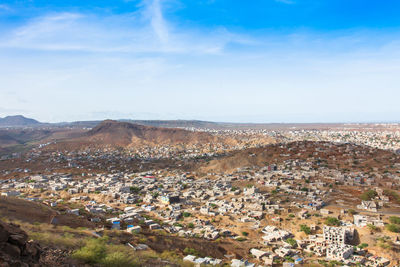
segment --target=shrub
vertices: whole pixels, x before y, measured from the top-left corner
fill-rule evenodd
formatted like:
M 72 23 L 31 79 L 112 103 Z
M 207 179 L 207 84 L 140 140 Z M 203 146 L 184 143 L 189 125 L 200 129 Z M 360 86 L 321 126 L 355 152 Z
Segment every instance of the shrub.
M 133 186 L 130 187 L 130 192 L 133 193 L 138 193 L 140 190 L 140 188 Z
M 368 245 L 367 243 L 361 243 L 363 244 L 359 244 L 358 247 L 358 248 L 363 249 L 369 246 Z
M 389 217 L 389 219 L 390 223 L 395 224 L 400 224 L 400 217 L 394 216 L 393 216 Z
M 114 252 L 110 254 L 109 254 L 103 258 L 100 262 L 101 265 L 107 267 L 133 267 L 140 266 L 139 264 L 135 262 L 128 256 L 121 252 Z
M 242 235 L 244 236 L 248 236 L 248 232 L 244 232 L 243 230 Z
M 292 238 L 289 238 L 284 241 L 293 247 L 295 247 L 297 244 L 296 240 Z
M 395 201 L 395 202 L 400 203 L 400 195 L 396 192 L 391 190 L 385 189 L 384 192 L 385 195 L 388 196 Z
M 286 256 L 284 257 L 285 261 L 290 262 L 292 262 L 293 264 L 294 260 L 293 258 L 289 256 Z
M 89 239 L 83 247 L 73 253 L 72 257 L 74 258 L 82 261 L 89 264 L 94 264 L 98 263 L 104 259 L 106 251 L 106 245 L 104 237 L 99 239 Z
M 183 212 L 182 216 L 183 214 L 183 217 L 190 217 L 191 215 L 191 213 L 187 212 Z
M 190 223 L 186 226 L 189 228 L 194 228 L 194 224 L 192 223 Z
M 186 247 L 183 252 L 184 254 L 189 255 L 194 255 L 196 256 L 200 254 L 193 248 L 190 248 Z
M 300 231 L 301 231 L 308 235 L 311 234 L 311 230 L 310 227 L 309 227 L 306 225 L 302 224 L 301 226 L 300 224 Z
M 365 192 L 361 194 L 360 198 L 363 200 L 367 201 L 372 199 L 376 197 L 377 196 L 377 192 L 373 190 L 369 190 L 365 191 Z
M 387 230 L 391 232 L 398 233 L 400 232 L 400 226 L 399 226 L 395 224 L 389 224 L 385 226 Z
M 378 229 L 375 225 L 369 224 L 367 224 L 367 226 L 370 230 L 370 231 L 374 232 L 378 230 Z
M 334 217 L 327 217 L 325 220 L 325 224 L 329 226 L 340 226 L 340 220 Z
M 349 209 L 348 212 L 349 214 L 353 215 L 357 213 L 354 209 Z

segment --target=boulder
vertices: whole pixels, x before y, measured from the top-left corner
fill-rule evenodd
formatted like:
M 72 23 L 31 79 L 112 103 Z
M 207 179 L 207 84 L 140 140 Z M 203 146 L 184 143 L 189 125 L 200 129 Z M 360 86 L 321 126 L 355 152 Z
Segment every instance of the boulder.
M 28 237 L 26 233 L 17 225 L 10 223 L 5 223 L 0 220 L 0 266 L 28 266 L 39 266 L 40 255 L 42 251 L 39 245 L 35 242 L 31 241 L 27 242 Z

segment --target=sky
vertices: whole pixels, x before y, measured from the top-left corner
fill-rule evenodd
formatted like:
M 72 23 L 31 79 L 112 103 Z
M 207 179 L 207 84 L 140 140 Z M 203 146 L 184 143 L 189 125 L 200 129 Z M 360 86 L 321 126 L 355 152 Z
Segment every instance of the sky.
M 400 122 L 400 2 L 396 0 L 187 0 L 98 0 L 94 1 L 62 0 L 1 0 L 0 5 L 0 117 L 19 114 L 46 122 L 113 119 L 192 119 L 212 121 L 269 123 L 274 122 Z

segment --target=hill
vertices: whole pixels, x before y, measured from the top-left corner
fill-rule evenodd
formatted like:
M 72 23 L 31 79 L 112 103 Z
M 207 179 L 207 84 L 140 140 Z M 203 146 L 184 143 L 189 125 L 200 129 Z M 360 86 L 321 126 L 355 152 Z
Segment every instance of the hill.
M 124 122 L 109 120 L 105 120 L 90 130 L 78 137 L 69 139 L 62 142 L 56 145 L 69 149 L 68 148 L 87 145 L 100 147 L 104 146 L 127 147 L 146 145 L 165 145 L 190 144 L 214 142 L 218 140 L 218 138 L 207 133 L 199 132 L 193 132 L 181 129 L 173 128 L 154 127 Z
M 0 118 L 0 127 L 13 127 L 30 126 L 34 126 L 40 124 L 40 122 L 36 120 L 29 118 L 27 118 L 21 115 L 17 115 L 13 116 L 7 116 L 3 118 Z

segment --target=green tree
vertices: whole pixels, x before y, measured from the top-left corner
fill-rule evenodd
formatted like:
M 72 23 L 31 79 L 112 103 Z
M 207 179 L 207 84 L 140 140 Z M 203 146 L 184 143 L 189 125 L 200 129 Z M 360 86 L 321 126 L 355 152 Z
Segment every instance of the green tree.
M 297 241 L 296 240 L 292 238 L 289 238 L 284 241 L 293 247 L 295 247 L 297 245 Z
M 311 230 L 310 227 L 309 227 L 306 225 L 302 224 L 301 226 L 300 224 L 300 231 L 301 231 L 308 235 L 311 234 Z
M 334 217 L 327 217 L 325 220 L 325 224 L 329 226 L 340 226 L 340 220 Z
M 377 192 L 373 190 L 369 189 L 371 190 L 368 190 L 362 193 L 360 197 L 363 200 L 367 201 L 372 199 L 376 197 L 377 196 Z

